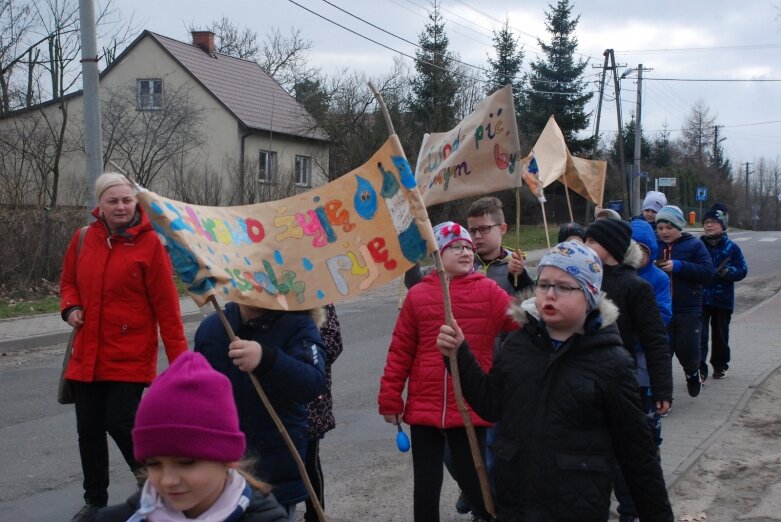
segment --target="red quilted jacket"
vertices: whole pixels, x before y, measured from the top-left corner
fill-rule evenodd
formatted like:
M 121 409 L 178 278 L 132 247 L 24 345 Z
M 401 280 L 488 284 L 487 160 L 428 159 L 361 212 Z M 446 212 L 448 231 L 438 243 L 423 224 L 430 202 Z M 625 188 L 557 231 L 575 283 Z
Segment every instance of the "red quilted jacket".
M 136 382 L 149 383 L 156 376 L 158 345 L 158 324 L 169 362 L 188 349 L 180 314 L 179 299 L 173 280 L 172 266 L 164 248 L 142 208 L 137 206 L 141 219 L 138 225 L 128 228 L 124 235 L 110 235 L 107 226 L 99 219 L 92 223 L 85 234 L 80 255 L 77 251 L 80 231 L 76 231 L 65 255 L 61 280 L 61 312 L 78 305 L 83 311 L 84 325 L 77 330 L 71 359 L 65 374 L 66 379 L 85 382 L 102 381 Z M 97 209 L 92 213 L 97 217 Z
M 447 373 L 443 358 L 436 345 L 436 340 L 440 326 L 445 323 L 443 299 L 438 275 L 433 271 L 410 289 L 394 329 L 378 397 L 380 415 L 403 415 L 403 421 L 409 424 L 448 428 L 464 426 L 454 396 L 451 376 Z M 487 373 L 491 365 L 495 338 L 499 333 L 513 330 L 519 327 L 507 314 L 511 297 L 493 281 L 478 272 L 452 279 L 449 287 L 453 314 L 478 362 Z M 477 426 L 489 426 L 492 424 L 475 415 L 470 408 L 471 421 Z M 406 405 L 401 396 L 408 381 Z

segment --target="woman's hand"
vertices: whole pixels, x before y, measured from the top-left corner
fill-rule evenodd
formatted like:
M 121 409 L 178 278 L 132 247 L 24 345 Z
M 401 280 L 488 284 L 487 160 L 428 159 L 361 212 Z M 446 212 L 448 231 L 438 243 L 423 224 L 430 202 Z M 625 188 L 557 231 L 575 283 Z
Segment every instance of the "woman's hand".
M 232 360 L 233 364 L 243 371 L 250 372 L 254 370 L 260 363 L 262 356 L 262 348 L 260 344 L 254 341 L 241 340 L 237 337 L 229 346 L 229 356 Z
M 74 308 L 69 314 L 67 318 L 67 323 L 74 328 L 80 328 L 84 323 L 83 318 L 83 314 L 82 310 L 78 308 Z
M 446 357 L 455 352 L 464 340 L 464 336 L 461 330 L 458 326 L 455 320 L 453 322 L 453 327 L 446 325 L 441 325 L 437 340 L 437 346 L 442 354 L 442 355 Z
M 398 415 L 383 415 L 385 422 L 395 425 L 399 425 Z

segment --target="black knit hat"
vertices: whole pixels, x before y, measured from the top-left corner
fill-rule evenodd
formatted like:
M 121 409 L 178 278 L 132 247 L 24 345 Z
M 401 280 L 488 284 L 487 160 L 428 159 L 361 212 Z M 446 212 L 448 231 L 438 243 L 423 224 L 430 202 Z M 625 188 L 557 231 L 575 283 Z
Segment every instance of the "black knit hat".
M 572 236 L 576 236 L 585 241 L 585 231 L 584 227 L 579 224 L 574 222 L 562 224 L 559 230 L 557 244 L 565 241 Z
M 585 237 L 591 238 L 602 246 L 617 262 L 622 263 L 631 242 L 632 231 L 630 226 L 623 221 L 614 219 L 601 219 L 592 223 L 586 230 Z
M 703 216 L 702 220 L 703 222 L 708 219 L 713 219 L 720 223 L 724 232 L 727 230 L 728 220 L 728 210 L 726 206 L 720 203 L 715 203 Z

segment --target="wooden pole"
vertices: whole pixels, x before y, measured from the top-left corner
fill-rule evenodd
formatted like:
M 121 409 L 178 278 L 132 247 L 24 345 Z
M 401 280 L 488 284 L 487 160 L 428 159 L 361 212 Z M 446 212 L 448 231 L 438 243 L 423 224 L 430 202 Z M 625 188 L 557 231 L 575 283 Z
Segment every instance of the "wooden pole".
M 515 234 L 516 252 L 520 255 L 522 255 L 520 244 L 520 224 L 521 202 L 521 189 L 519 185 L 515 190 L 516 206 L 516 227 Z M 518 274 L 514 274 L 514 286 L 517 287 L 518 285 Z
M 566 167 L 563 173 L 563 182 L 565 189 L 565 194 L 570 218 L 570 222 L 574 222 L 574 219 L 572 209 L 571 200 L 568 188 L 566 173 Z
M 487 512 L 494 518 L 496 513 L 487 473 L 480 450 L 475 430 L 468 412 L 461 388 L 456 354 L 452 352 L 449 356 L 455 398 L 466 430 L 472 456 L 478 476 L 485 507 Z M 448 284 L 439 251 L 434 251 L 433 258 L 442 289 L 446 324 L 453 327 L 454 323 Z M 391 119 L 381 94 L 371 81 L 368 85 L 377 100 L 380 109 L 384 117 L 390 136 L 395 134 Z M 427 218 L 428 227 L 432 226 Z
M 255 375 L 251 372 L 246 372 L 250 379 L 260 399 L 280 433 L 288 448 L 295 462 L 317 515 L 320 522 L 328 522 L 307 473 L 303 462 L 284 425 L 267 397 Z M 215 298 L 212 294 L 209 299 L 231 342 L 233 342 L 236 338 L 232 328 Z

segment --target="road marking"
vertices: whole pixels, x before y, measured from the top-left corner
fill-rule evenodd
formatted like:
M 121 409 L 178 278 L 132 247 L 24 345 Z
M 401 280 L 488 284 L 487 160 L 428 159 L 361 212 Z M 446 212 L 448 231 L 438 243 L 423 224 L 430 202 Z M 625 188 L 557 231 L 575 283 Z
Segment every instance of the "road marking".
M 764 238 L 758 240 L 761 242 L 773 242 L 777 240 L 779 238 L 775 237 L 767 237 L 769 238 Z
M 751 239 L 751 237 L 747 237 L 743 236 L 744 237 L 740 237 L 734 238 L 736 237 L 730 238 L 733 242 L 738 242 L 747 241 Z

